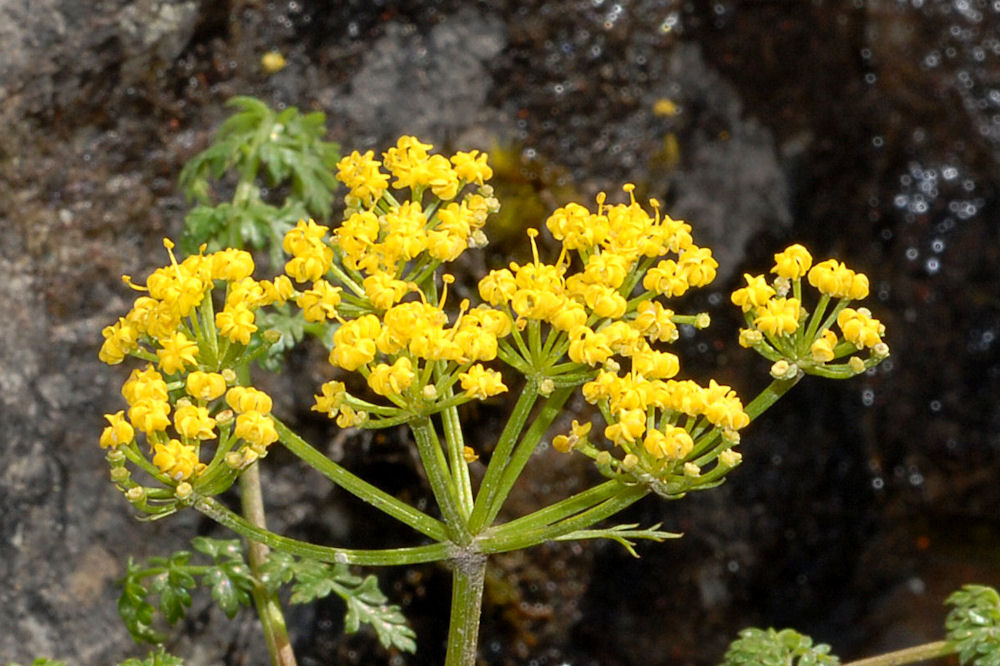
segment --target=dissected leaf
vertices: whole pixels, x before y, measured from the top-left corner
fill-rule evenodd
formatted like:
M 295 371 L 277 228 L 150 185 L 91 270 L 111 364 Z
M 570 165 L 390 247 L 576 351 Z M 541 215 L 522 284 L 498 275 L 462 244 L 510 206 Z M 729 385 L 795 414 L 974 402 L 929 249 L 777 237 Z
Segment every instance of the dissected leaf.
M 393 646 L 403 651 L 412 652 L 416 651 L 415 633 L 407 624 L 399 606 L 386 604 L 388 600 L 378 587 L 378 581 L 374 575 L 369 575 L 344 598 L 348 609 L 345 618 L 345 632 L 354 634 L 362 623 L 370 624 L 374 629 L 382 645 L 386 647 Z
M 945 625 L 948 641 L 958 649 L 960 663 L 976 666 L 1000 666 L 1000 594 L 992 587 L 970 584 L 953 593 L 945 602 L 952 607 L 946 618 Z
M 772 628 L 765 630 L 754 628 L 747 628 L 740 632 L 740 638 L 733 642 L 728 649 L 720 666 L 833 666 L 841 663 L 837 657 L 829 654 L 830 647 L 825 644 L 813 644 L 812 639 L 791 629 L 777 631 Z

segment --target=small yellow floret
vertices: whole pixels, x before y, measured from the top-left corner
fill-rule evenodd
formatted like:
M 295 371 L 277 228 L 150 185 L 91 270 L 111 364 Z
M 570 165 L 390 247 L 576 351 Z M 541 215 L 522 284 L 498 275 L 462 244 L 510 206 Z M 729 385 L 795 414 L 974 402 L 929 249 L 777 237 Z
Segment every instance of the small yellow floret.
M 461 386 L 468 396 L 474 398 L 482 400 L 488 397 L 500 394 L 508 390 L 502 379 L 501 374 L 495 370 L 489 369 L 477 363 L 470 367 L 467 372 L 459 374 L 459 378 Z
M 133 426 L 125 419 L 123 409 L 113 414 L 104 414 L 110 425 L 103 430 L 99 443 L 102 448 L 116 448 L 120 445 L 132 442 L 135 436 L 135 432 Z
M 780 253 L 773 255 L 776 263 L 771 270 L 772 273 L 776 273 L 780 277 L 792 280 L 799 279 L 807 273 L 812 264 L 812 257 L 806 248 L 798 243 L 790 246 Z

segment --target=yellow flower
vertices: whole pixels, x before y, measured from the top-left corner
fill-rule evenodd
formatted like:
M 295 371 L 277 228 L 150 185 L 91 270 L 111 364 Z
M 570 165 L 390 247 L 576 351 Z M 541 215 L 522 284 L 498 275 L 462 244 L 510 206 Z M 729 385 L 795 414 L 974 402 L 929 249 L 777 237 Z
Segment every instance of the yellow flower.
M 797 330 L 801 310 L 801 306 L 798 300 L 793 298 L 772 298 L 765 305 L 757 308 L 757 314 L 754 324 L 760 331 L 772 335 L 790 335 Z
M 479 281 L 478 288 L 480 296 L 485 302 L 498 307 L 508 303 L 513 298 L 517 291 L 517 285 L 514 277 L 510 270 L 506 269 L 493 270 Z
M 593 366 L 601 365 L 611 357 L 612 351 L 605 338 L 586 326 L 580 326 L 570 332 L 570 345 L 567 353 L 572 361 Z
M 210 416 L 207 408 L 188 404 L 178 406 L 174 414 L 174 424 L 177 431 L 181 436 L 190 439 L 206 440 L 215 438 L 214 426 L 216 421 Z
M 743 274 L 748 286 L 737 290 L 732 293 L 731 298 L 733 304 L 740 306 L 744 313 L 764 305 L 776 294 L 775 290 L 768 284 L 763 276 L 752 276 L 748 274 Z
M 321 393 L 314 396 L 315 403 L 311 410 L 326 414 L 330 418 L 335 417 L 343 403 L 346 396 L 346 388 L 344 382 L 334 381 L 327 381 L 321 387 Z
M 687 291 L 690 285 L 681 273 L 677 263 L 673 259 L 660 260 L 657 265 L 646 272 L 643 279 L 644 288 L 655 293 L 670 297 L 682 296 Z
M 870 317 L 871 313 L 865 307 L 855 310 L 851 308 L 845 308 L 838 314 L 837 322 L 846 340 L 853 343 L 858 349 L 874 347 L 882 342 L 881 337 L 884 333 L 884 326 L 877 320 Z
M 690 435 L 685 429 L 668 424 L 665 431 L 655 430 L 649 432 L 643 441 L 643 445 L 646 451 L 656 459 L 681 460 L 687 456 L 693 449 L 694 443 Z
M 842 263 L 831 259 L 818 263 L 808 271 L 808 282 L 822 293 L 835 298 L 844 298 L 859 300 L 866 298 L 869 292 L 869 282 L 867 276 L 856 273 L 848 268 Z
M 571 430 L 569 435 L 565 435 L 561 434 L 554 437 L 552 441 L 552 445 L 554 449 L 562 453 L 567 453 L 570 451 L 582 441 L 585 440 L 592 427 L 590 422 L 581 425 L 574 419 L 571 425 Z
M 133 426 L 125 419 L 123 409 L 113 414 L 104 414 L 110 425 L 103 430 L 99 443 L 102 448 L 117 448 L 117 446 L 130 443 L 134 440 L 135 434 Z
M 673 311 L 663 307 L 658 301 L 644 300 L 639 302 L 636 311 L 636 317 L 632 323 L 635 328 L 650 339 L 662 342 L 674 342 L 679 335 L 677 328 L 672 319 L 674 315 Z
M 120 363 L 129 352 L 138 348 L 139 330 L 130 322 L 121 317 L 116 323 L 103 329 L 101 334 L 105 339 L 99 353 L 99 358 L 102 362 L 112 365 Z
M 150 364 L 143 369 L 134 369 L 122 387 L 121 393 L 130 406 L 142 400 L 149 399 L 160 401 L 166 401 L 168 397 L 167 385 L 161 376 Z
M 247 251 L 231 248 L 227 248 L 204 258 L 208 261 L 211 279 L 221 279 L 231 282 L 236 282 L 251 276 L 254 270 L 254 262 L 251 254 Z
M 677 262 L 678 270 L 690 287 L 699 287 L 707 285 L 715 279 L 718 263 L 712 256 L 711 249 L 691 247 L 681 253 Z
M 194 371 L 187 376 L 186 383 L 186 390 L 189 395 L 203 401 L 209 401 L 214 400 L 224 394 L 226 390 L 226 383 L 225 379 L 221 374 L 199 371 Z
M 318 280 L 313 283 L 313 288 L 305 291 L 297 296 L 296 303 L 302 310 L 304 319 L 309 322 L 320 322 L 338 317 L 336 308 L 341 302 L 341 288 L 333 286 L 325 280 Z
M 610 231 L 608 220 L 606 216 L 593 214 L 585 207 L 576 203 L 570 203 L 566 206 L 555 210 L 546 221 L 546 226 L 556 239 L 562 241 L 563 247 L 569 250 L 586 250 L 596 246 L 605 241 Z
M 376 341 L 381 329 L 378 318 L 369 314 L 343 323 L 334 334 L 334 345 L 329 356 L 330 363 L 349 371 L 353 371 L 369 363 L 374 359 L 377 352 Z
M 467 182 L 472 182 L 482 185 L 493 176 L 493 170 L 487 165 L 488 155 L 485 153 L 481 153 L 477 150 L 473 150 L 469 152 L 458 152 L 450 158 L 458 177 Z
M 268 74 L 273 74 L 283 69 L 286 65 L 286 61 L 283 55 L 277 51 L 270 51 L 265 53 L 261 57 L 261 66 L 264 72 Z
M 271 419 L 266 413 L 251 410 L 237 415 L 233 435 L 243 439 L 252 446 L 258 448 L 265 448 L 280 438 Z
M 644 377 L 651 379 L 668 379 L 676 375 L 679 371 L 679 360 L 677 356 L 671 353 L 654 351 L 650 349 L 633 355 L 632 360 L 633 371 Z
M 179 481 L 189 478 L 204 468 L 203 464 L 199 463 L 197 453 L 193 447 L 186 445 L 175 439 L 170 439 L 166 444 L 160 443 L 154 444 L 154 451 L 153 464 L 175 481 Z
M 401 357 L 394 362 L 391 366 L 387 364 L 379 364 L 373 368 L 366 381 L 375 393 L 384 396 L 397 396 L 402 394 L 412 383 L 415 377 L 412 364 L 409 358 Z
M 162 346 L 156 353 L 160 370 L 169 375 L 183 370 L 185 366 L 193 366 L 197 364 L 198 345 L 195 341 L 189 340 L 183 332 L 177 331 L 167 338 L 159 340 Z
M 234 410 L 238 413 L 243 413 L 252 411 L 264 413 L 268 413 L 272 410 L 273 402 L 271 398 L 267 393 L 252 387 L 234 386 L 227 391 L 226 398 L 226 403 Z
M 488 397 L 507 391 L 507 387 L 503 384 L 502 377 L 499 372 L 486 368 L 480 364 L 475 364 L 466 372 L 459 374 L 459 378 L 461 386 L 468 396 L 474 398 L 482 400 Z
M 394 278 L 387 273 L 379 272 L 366 277 L 362 283 L 367 297 L 376 308 L 383 310 L 387 310 L 400 301 L 409 289 L 408 283 Z
M 772 273 L 776 273 L 780 277 L 792 280 L 799 279 L 807 274 L 812 264 L 812 257 L 806 248 L 799 244 L 793 244 L 780 253 L 773 255 L 776 263 L 771 270 Z
M 631 409 L 618 412 L 616 422 L 606 427 L 605 436 L 617 445 L 630 444 L 638 440 L 646 430 L 646 418 L 645 411 L 641 409 Z
M 388 186 L 389 175 L 378 170 L 382 163 L 375 160 L 373 151 L 369 150 L 362 155 L 358 151 L 354 151 L 349 155 L 341 159 L 337 165 L 337 178 L 346 184 L 350 191 L 347 198 L 349 207 L 359 204 L 366 206 L 371 206 L 379 200 Z
M 334 254 L 332 249 L 323 240 L 328 228 L 317 224 L 312 220 L 299 220 L 296 226 L 285 234 L 282 246 L 286 253 L 293 256 L 285 265 L 285 273 L 300 283 L 314 282 L 322 278 L 331 267 Z
M 817 339 L 812 344 L 810 348 L 811 358 L 818 363 L 825 363 L 833 360 L 835 356 L 834 351 L 837 341 L 837 335 L 828 329 L 825 329 Z
M 245 345 L 249 345 L 252 334 L 259 328 L 255 325 L 255 314 L 243 301 L 233 303 L 227 303 L 223 310 L 217 313 L 215 317 L 215 322 L 220 334 L 234 343 Z

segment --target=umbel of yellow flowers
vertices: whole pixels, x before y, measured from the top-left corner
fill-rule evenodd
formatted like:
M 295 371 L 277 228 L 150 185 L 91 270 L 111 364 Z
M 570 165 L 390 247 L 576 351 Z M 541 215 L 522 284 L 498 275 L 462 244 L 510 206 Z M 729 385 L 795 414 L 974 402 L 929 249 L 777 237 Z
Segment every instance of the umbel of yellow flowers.
M 255 279 L 252 255 L 233 249 L 176 260 L 169 240 L 164 240 L 171 262 L 151 273 L 144 286 L 124 278 L 139 294 L 129 312 L 104 330 L 100 359 L 114 365 L 131 356 L 142 362 L 121 388 L 128 409 L 108 415 L 100 446 L 119 451 L 180 495 L 217 492 L 281 438 L 271 415 L 272 398 L 248 384 L 246 366 L 277 334 L 258 329 L 260 309 L 294 303 L 306 321 L 333 328 L 329 373 L 353 372 L 362 375 L 371 394 L 354 396 L 338 378 L 320 385 L 313 408 L 345 427 L 378 428 L 424 419 L 471 400 L 484 400 L 505 392 L 517 373 L 537 383 L 542 394 L 578 387 L 606 421 L 597 438 L 588 421 L 551 440 L 556 449 L 590 456 L 607 475 L 626 475 L 668 495 L 673 487 L 713 482 L 739 463 L 738 433 L 751 419 L 733 388 L 710 381 L 706 386 L 681 378 L 679 358 L 668 350 L 681 325 L 708 326 L 707 314 L 675 314 L 668 301 L 713 281 L 718 266 L 709 249 L 695 246 L 689 224 L 661 213 L 654 199 L 648 211 L 635 201 L 632 185 L 625 185 L 628 203 L 608 204 L 602 193 L 594 210 L 573 202 L 553 212 L 544 225 L 561 247 L 554 263 L 542 262 L 536 245 L 539 229 L 529 229 L 533 260 L 490 271 L 477 283 L 481 303 L 449 303 L 448 292 L 454 278 L 445 268 L 468 249 L 486 246 L 486 218 L 500 207 L 487 181 L 493 176 L 486 155 L 473 150 L 444 157 L 414 137 L 404 136 L 377 161 L 373 152 L 354 152 L 339 161 L 337 177 L 347 186 L 345 218 L 334 229 L 303 219 L 284 236 L 285 272 L 271 279 Z M 801 372 L 831 376 L 852 376 L 887 356 L 881 324 L 865 309 L 846 306 L 867 296 L 868 280 L 831 259 L 817 264 L 803 247 L 795 245 L 775 256 L 775 280 L 746 274 L 747 285 L 731 295 L 747 319 L 739 342 L 773 360 L 776 378 L 791 378 Z M 820 294 L 811 312 L 803 300 L 803 276 Z M 126 492 L 137 487 L 121 472 L 117 481 Z

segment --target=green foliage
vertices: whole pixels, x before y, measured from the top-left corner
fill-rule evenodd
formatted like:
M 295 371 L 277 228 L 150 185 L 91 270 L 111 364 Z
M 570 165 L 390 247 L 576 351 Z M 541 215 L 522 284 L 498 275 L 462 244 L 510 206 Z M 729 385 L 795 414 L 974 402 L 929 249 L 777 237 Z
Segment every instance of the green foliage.
M 352 574 L 346 564 L 332 565 L 309 559 L 297 559 L 285 553 L 273 552 L 261 569 L 262 582 L 272 593 L 284 584 L 292 583 L 290 602 L 295 603 L 307 603 L 334 593 L 341 597 L 346 604 L 345 629 L 347 633 L 356 633 L 362 623 L 371 625 L 375 631 L 381 644 L 385 647 L 393 647 L 406 652 L 416 651 L 415 634 L 407 623 L 398 605 L 389 605 L 387 597 L 379 590 L 376 577 L 372 575 L 362 578 Z
M 153 626 L 157 609 L 171 626 L 183 618 L 191 604 L 191 590 L 199 586 L 209 588 L 212 597 L 228 617 L 233 617 L 241 605 L 249 605 L 251 592 L 255 583 L 242 556 L 240 540 L 219 540 L 198 537 L 192 540 L 193 549 L 213 560 L 211 565 L 190 565 L 192 553 L 180 550 L 167 558 L 154 557 L 144 566 L 137 565 L 130 557 L 118 602 L 119 614 L 136 642 L 161 643 L 166 636 Z M 155 607 L 151 599 L 158 601 Z
M 961 663 L 977 666 L 1000 666 L 1000 596 L 995 588 L 969 584 L 949 596 L 945 603 L 953 606 L 947 615 L 945 625 L 948 641 L 957 649 Z
M 732 643 L 726 653 L 721 666 L 798 666 L 835 665 L 841 663 L 837 657 L 829 654 L 830 647 L 825 644 L 813 645 L 812 639 L 791 629 L 776 631 L 772 628 L 765 630 L 754 628 L 747 628 L 740 632 L 740 638 Z
M 131 658 L 119 664 L 119 666 L 183 666 L 183 660 L 165 652 L 162 646 L 155 652 L 151 652 L 146 659 Z
M 337 184 L 333 170 L 340 157 L 338 144 L 325 141 L 325 114 L 318 112 L 302 114 L 294 106 L 278 112 L 252 97 L 235 97 L 226 104 L 238 110 L 222 124 L 210 146 L 187 163 L 180 173 L 179 183 L 187 198 L 199 203 L 187 216 L 180 245 L 182 252 L 193 253 L 204 242 L 212 252 L 225 246 L 241 248 L 247 245 L 257 248 L 271 247 L 273 261 L 280 258 L 279 250 L 284 233 L 300 219 L 310 216 L 324 220 L 330 216 L 333 197 Z M 229 171 L 238 176 L 232 203 L 216 203 L 212 191 L 213 182 L 222 180 Z M 287 188 L 288 194 L 281 205 L 272 205 L 264 200 L 258 179 L 271 188 Z
M 47 658 L 37 658 L 31 662 L 31 666 L 66 666 L 66 662 Z M 22 666 L 13 662 L 12 662 L 8 662 L 5 666 Z

